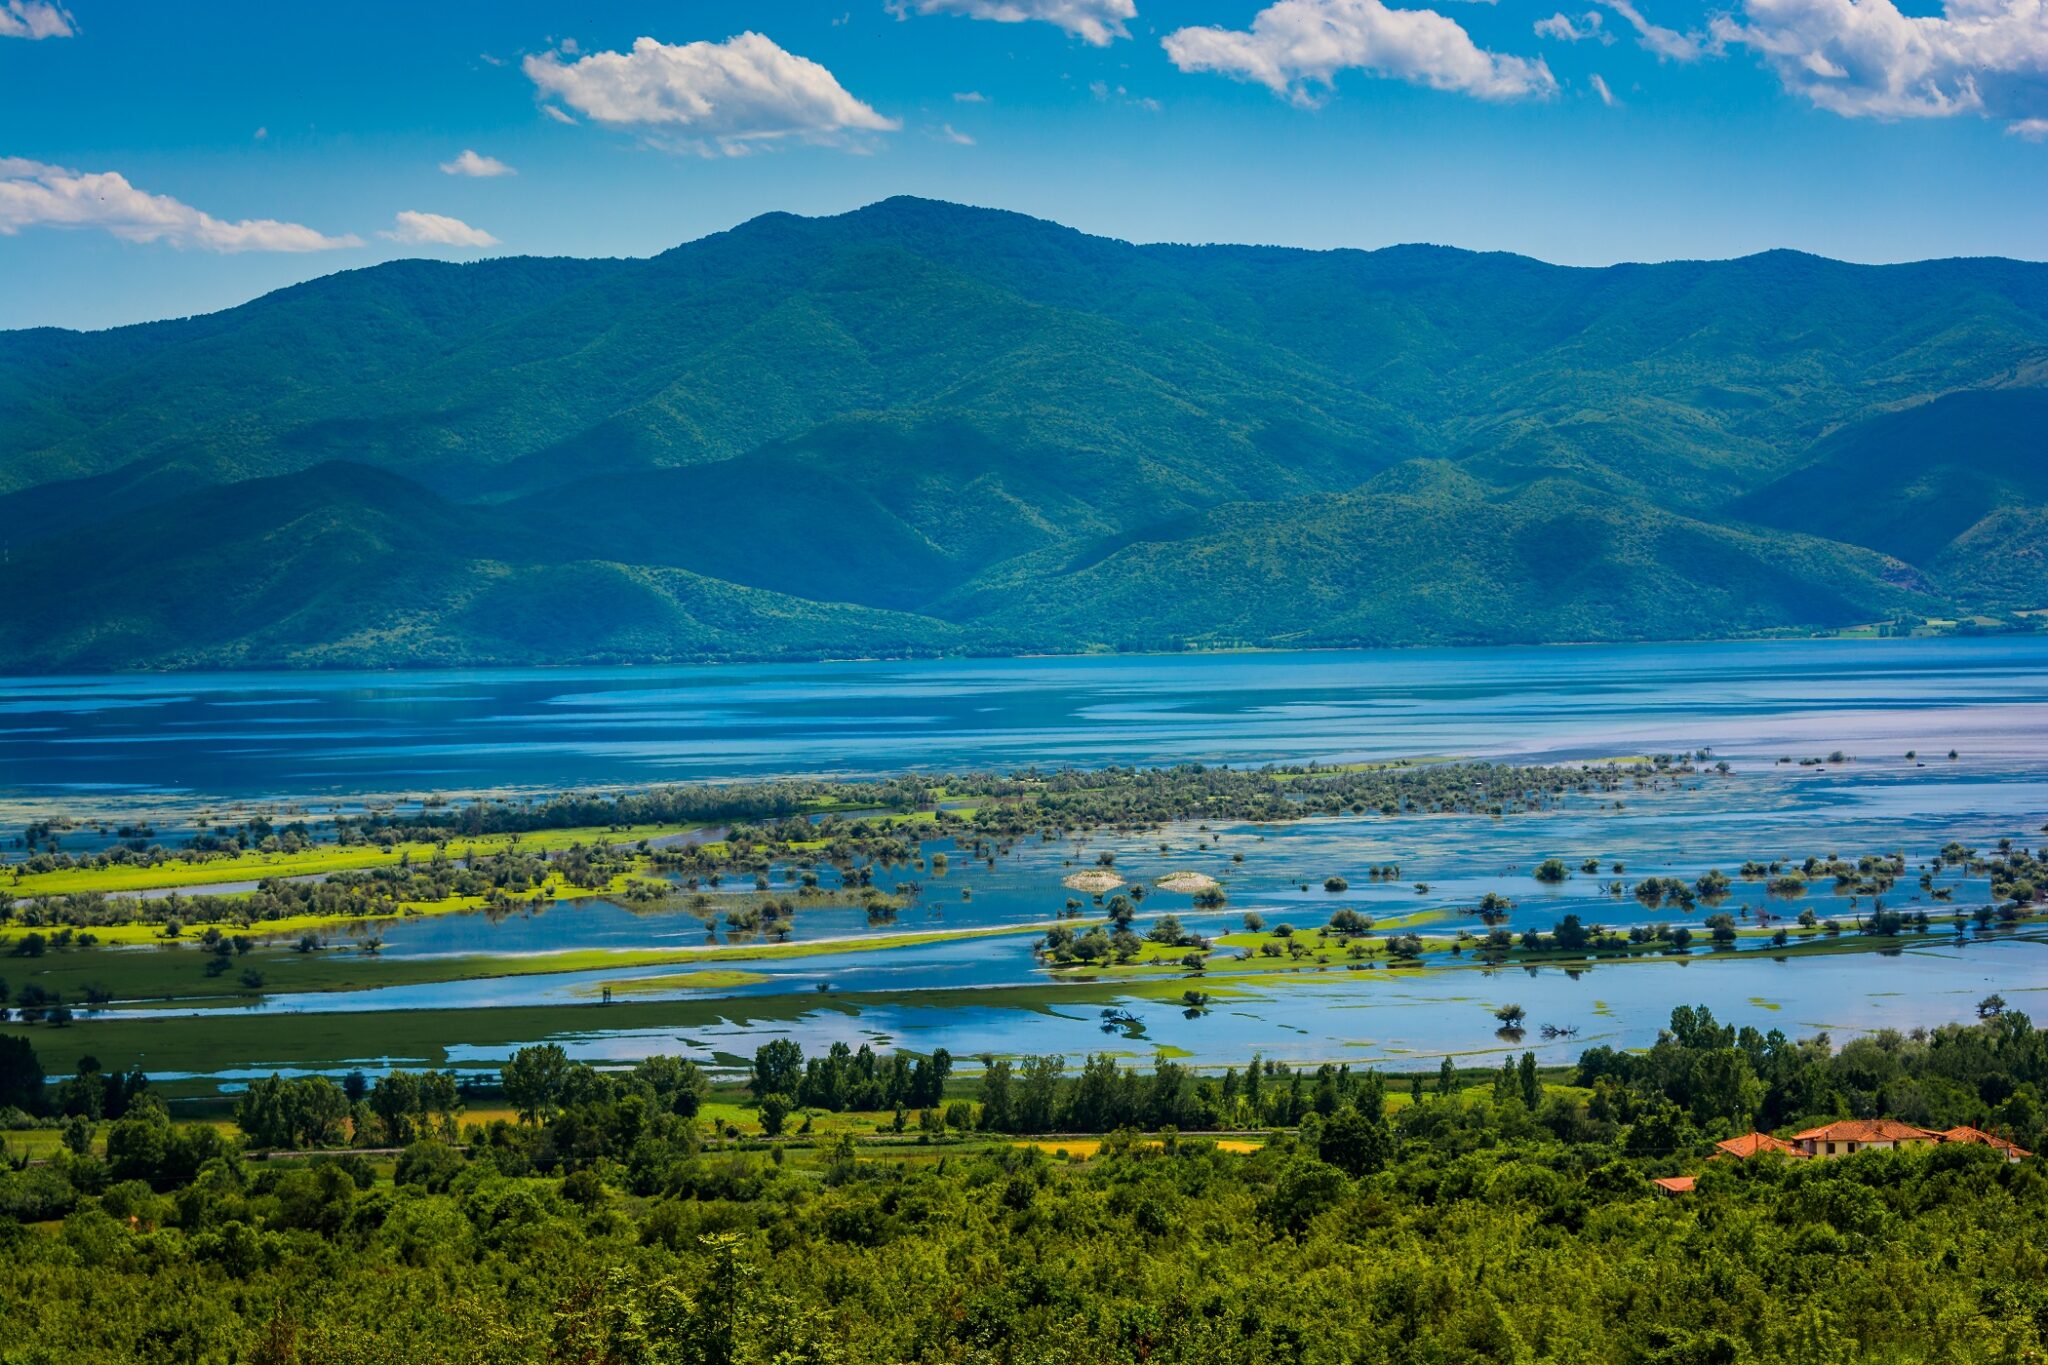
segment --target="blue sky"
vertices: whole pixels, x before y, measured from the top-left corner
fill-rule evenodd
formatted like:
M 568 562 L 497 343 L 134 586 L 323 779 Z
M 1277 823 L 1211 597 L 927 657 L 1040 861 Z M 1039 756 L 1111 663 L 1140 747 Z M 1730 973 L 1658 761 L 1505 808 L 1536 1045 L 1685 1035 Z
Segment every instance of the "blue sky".
M 1728 0 L 1726 7 L 1665 0 L 1277 0 L 842 0 L 834 5 L 668 2 L 587 6 L 498 3 L 183 6 L 0 0 L 0 324 L 96 327 L 215 309 L 311 276 L 406 255 L 645 255 L 770 210 L 831 214 L 899 192 L 1011 208 L 1127 239 L 1365 247 L 1422 240 L 1579 263 L 1731 256 L 1783 245 L 1864 262 L 1981 254 L 2048 257 L 2048 11 L 2039 0 Z

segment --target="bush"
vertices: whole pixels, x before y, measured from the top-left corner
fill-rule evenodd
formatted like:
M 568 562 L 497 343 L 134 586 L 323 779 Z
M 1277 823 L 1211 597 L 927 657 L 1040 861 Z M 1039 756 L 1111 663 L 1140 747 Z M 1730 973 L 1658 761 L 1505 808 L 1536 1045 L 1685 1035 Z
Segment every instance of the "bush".
M 460 1154 L 438 1140 L 428 1139 L 412 1143 L 401 1154 L 395 1166 L 394 1181 L 398 1186 L 416 1186 L 431 1193 L 443 1193 L 463 1166 L 463 1160 Z

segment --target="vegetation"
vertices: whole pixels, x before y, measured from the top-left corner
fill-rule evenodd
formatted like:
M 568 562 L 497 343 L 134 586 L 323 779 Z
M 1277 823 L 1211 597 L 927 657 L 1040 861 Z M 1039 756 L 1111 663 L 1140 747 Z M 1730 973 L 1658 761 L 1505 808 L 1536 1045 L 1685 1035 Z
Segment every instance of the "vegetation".
M 2044 602 L 2040 388 L 2022 388 L 2048 337 L 2043 266 L 1981 259 L 1870 269 L 1779 252 L 1737 261 L 1580 270 L 1424 247 L 1366 253 L 1129 246 L 1012 215 L 899 198 L 830 220 L 773 215 L 645 261 L 398 262 L 314 281 L 213 316 L 80 335 L 49 329 L 0 336 L 0 514 L 12 536 L 0 577 L 0 667 L 431 665 L 1107 648 L 1647 638 L 1990 619 Z
M 926 1107 L 827 1124 L 774 1088 L 737 1110 L 686 1063 L 654 1057 L 627 1071 L 596 1072 L 543 1047 L 520 1053 L 501 1078 L 513 1115 L 417 1073 L 262 1083 L 241 1106 L 252 1132 L 172 1123 L 145 1079 L 123 1078 L 116 1113 L 105 1080 L 86 1070 L 47 1089 L 42 1102 L 66 1136 L 36 1163 L 0 1175 L 0 1298 L 21 1359 L 318 1362 L 392 1360 L 716 1362 L 989 1361 L 1274 1362 L 1574 1360 L 1591 1362 L 2028 1360 L 2046 1348 L 2039 1305 L 2048 1204 L 2037 1163 L 1968 1143 L 1813 1161 L 1707 1159 L 1714 1138 L 1854 1114 L 1973 1126 L 2039 1141 L 2048 1039 L 2013 1011 L 1912 1039 L 1884 1033 L 1843 1046 L 1726 1028 L 1689 1006 L 1645 1055 L 1590 1050 L 1571 1071 L 1543 1073 L 1530 1058 L 1395 1077 L 1267 1063 L 1202 1077 L 1163 1059 L 1143 1074 L 1098 1057 L 1071 1075 L 1055 1061 L 988 1059 L 974 1083 L 939 1077 Z M 787 1085 L 815 1062 L 769 1044 L 754 1067 L 758 1087 Z M 1689 1194 L 1661 1198 L 1650 1177 L 1697 1172 Z M 1255 1142 L 1190 1133 L 1219 1124 L 1261 1129 Z M 1101 1136 L 1019 1141 L 1004 1135 L 1056 1129 Z

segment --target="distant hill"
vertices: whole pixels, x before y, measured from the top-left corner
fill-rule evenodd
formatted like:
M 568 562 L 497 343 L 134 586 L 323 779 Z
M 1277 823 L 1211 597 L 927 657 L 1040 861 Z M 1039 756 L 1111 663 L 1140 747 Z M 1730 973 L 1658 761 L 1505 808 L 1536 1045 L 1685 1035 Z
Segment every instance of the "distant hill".
M 1995 259 L 1862 268 L 1781 251 L 1730 262 L 1578 269 L 1423 246 L 1371 252 L 1127 245 L 1011 214 L 901 198 L 831 219 L 771 215 L 643 261 L 403 262 L 330 276 L 215 315 L 96 333 L 0 332 L 0 668 L 506 663 L 1237 644 L 1415 643 L 1695 637 L 2048 604 L 2048 266 Z

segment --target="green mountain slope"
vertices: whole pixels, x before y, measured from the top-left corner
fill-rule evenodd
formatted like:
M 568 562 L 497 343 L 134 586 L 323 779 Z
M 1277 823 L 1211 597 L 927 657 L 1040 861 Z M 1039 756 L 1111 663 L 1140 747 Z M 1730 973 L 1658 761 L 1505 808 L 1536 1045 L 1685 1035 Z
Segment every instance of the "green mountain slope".
M 1223 640 L 1318 643 L 1671 637 L 1850 623 L 1897 614 L 2048 606 L 2040 527 L 2048 517 L 2048 266 L 1994 259 L 1864 268 L 1781 251 L 1735 261 L 1579 269 L 1420 245 L 1371 252 L 1128 245 L 1014 214 L 898 198 L 831 219 L 773 214 L 645 260 L 404 262 L 331 276 L 210 316 L 95 333 L 0 332 L 0 586 L 19 607 L 0 618 L 0 668 L 746 657 Z
M 1005 639 L 1070 638 L 1141 648 L 1211 645 L 1486 643 L 1672 638 L 1810 625 L 1840 625 L 1929 608 L 1936 602 L 1920 574 L 1885 556 L 1820 540 L 1710 524 L 1555 478 L 1498 491 L 1443 463 L 1400 468 L 1350 493 L 1225 507 L 1065 564 L 1043 560 L 1010 566 L 966 588 L 945 604 L 947 611 Z
M 514 527 L 492 513 L 451 506 L 420 486 L 368 467 L 331 463 L 296 474 L 194 492 L 157 509 L 44 543 L 0 566 L 0 592 L 17 606 L 0 617 L 0 658 L 28 670 L 203 666 L 403 666 L 571 661 L 687 660 L 735 655 L 761 658 L 928 652 L 955 646 L 958 631 L 924 618 L 806 601 L 710 579 L 677 569 L 527 554 Z
M 1873 418 L 1838 431 L 1816 445 L 1812 462 L 1739 501 L 1731 511 L 1759 524 L 1809 530 L 1918 562 L 1933 563 L 1972 528 L 1997 511 L 2048 504 L 2048 389 L 1998 389 L 1950 394 L 1919 406 Z

